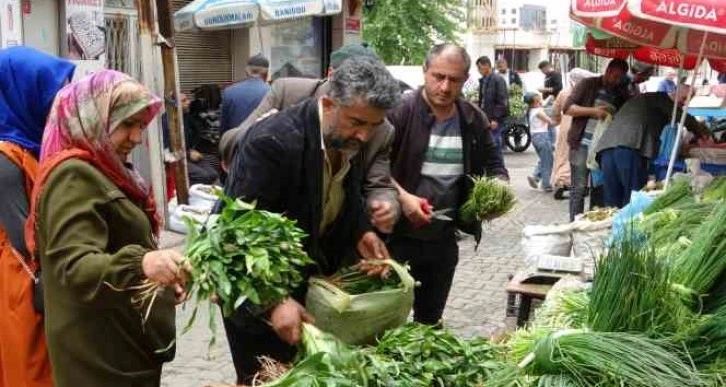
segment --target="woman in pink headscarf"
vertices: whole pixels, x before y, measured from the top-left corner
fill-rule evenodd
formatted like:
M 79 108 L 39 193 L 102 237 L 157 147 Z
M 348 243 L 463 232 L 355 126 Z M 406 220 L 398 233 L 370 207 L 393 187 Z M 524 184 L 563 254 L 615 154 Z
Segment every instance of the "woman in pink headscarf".
M 74 386 L 159 386 L 162 363 L 174 357 L 175 319 L 175 296 L 183 297 L 182 256 L 172 250 L 157 250 L 157 237 L 161 224 L 151 196 L 143 181 L 127 162 L 128 155 L 141 141 L 142 132 L 161 108 L 161 101 L 139 83 L 122 73 L 105 70 L 62 88 L 55 99 L 43 137 L 39 171 L 31 203 L 31 212 L 26 231 L 29 248 L 40 260 L 45 291 L 46 332 L 54 382 L 57 387 Z M 163 284 L 149 309 L 150 299 L 138 300 L 139 287 L 151 283 Z

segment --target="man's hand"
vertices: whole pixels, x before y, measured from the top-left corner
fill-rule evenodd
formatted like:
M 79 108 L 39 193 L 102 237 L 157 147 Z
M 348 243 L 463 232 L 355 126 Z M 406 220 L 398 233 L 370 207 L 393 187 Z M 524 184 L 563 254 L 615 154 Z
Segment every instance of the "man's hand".
M 370 204 L 369 208 L 371 213 L 371 222 L 380 232 L 388 234 L 392 233 L 396 218 L 396 214 L 392 204 L 390 202 L 381 200 L 373 200 Z
M 301 305 L 292 298 L 288 298 L 282 303 L 273 308 L 270 315 L 270 324 L 275 333 L 285 342 L 291 345 L 296 345 L 300 342 L 301 336 L 301 326 L 303 322 L 314 323 L 314 317 L 307 312 L 302 305 Z
M 362 259 L 358 267 L 362 271 L 371 276 L 386 276 L 389 269 L 387 265 L 374 265 L 366 264 L 365 261 L 370 260 L 381 260 L 390 259 L 390 255 L 383 241 L 373 232 L 370 231 L 363 234 L 357 245 L 357 249 Z
M 197 162 L 201 161 L 203 157 L 201 153 L 196 150 L 193 149 L 189 151 L 189 156 L 191 161 L 196 163 Z
M 420 227 L 431 222 L 431 214 L 425 212 L 422 203 L 423 199 L 417 196 L 407 193 L 399 195 L 399 200 L 403 213 L 412 224 L 415 227 Z
M 605 119 L 609 114 L 607 110 L 605 108 L 601 107 L 594 107 L 592 113 L 594 118 L 596 118 L 600 120 Z
M 489 125 L 491 130 L 495 130 L 497 129 L 499 125 L 497 121 L 491 120 Z

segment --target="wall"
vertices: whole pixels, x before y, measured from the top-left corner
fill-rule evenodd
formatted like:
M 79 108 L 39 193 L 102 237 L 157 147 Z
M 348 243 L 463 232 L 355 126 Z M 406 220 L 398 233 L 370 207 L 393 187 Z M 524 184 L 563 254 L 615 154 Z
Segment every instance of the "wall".
M 59 25 L 59 9 L 58 2 L 54 0 L 46 0 L 42 1 L 31 1 L 29 5 L 22 14 L 23 22 L 23 43 L 38 49 L 52 55 L 59 55 L 60 40 L 59 35 L 60 30 Z

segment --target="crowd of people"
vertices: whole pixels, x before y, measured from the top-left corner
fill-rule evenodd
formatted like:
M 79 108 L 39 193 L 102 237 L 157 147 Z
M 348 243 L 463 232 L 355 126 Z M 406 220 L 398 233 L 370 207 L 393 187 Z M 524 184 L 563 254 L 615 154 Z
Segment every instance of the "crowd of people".
M 287 215 L 307 234 L 303 250 L 317 263 L 304 275 L 329 274 L 354 261 L 370 276 L 385 275 L 386 269 L 369 261 L 392 258 L 407 261 L 419 285 L 415 290 L 414 319 L 423 324 L 440 325 L 459 257 L 457 235 L 460 231 L 481 239 L 481 222 L 464 223 L 457 215 L 474 184 L 466 175 L 490 176 L 507 185 L 510 177 L 504 165 L 500 131 L 508 114 L 508 87 L 522 80 L 499 59 L 494 73 L 491 59 L 481 56 L 475 62 L 481 74 L 478 106 L 461 97 L 473 61 L 465 49 L 452 43 L 432 46 L 423 65 L 424 85 L 417 90 L 404 90 L 372 50 L 360 45 L 345 46 L 332 53 L 326 79 L 282 78 L 268 86 L 269 60 L 259 55 L 248 60 L 245 79 L 225 89 L 203 84 L 188 96 L 167 96 L 182 105 L 191 183 L 222 184 L 226 195 L 256 202 L 258 208 Z M 191 269 L 177 250 L 159 250 L 157 242 L 162 223 L 147 185 L 129 162 L 129 155 L 142 141 L 143 132 L 162 110 L 163 101 L 134 79 L 117 71 L 103 70 L 73 82 L 74 64 L 23 46 L 0 51 L 0 277 L 0 386 L 159 386 L 162 365 L 175 357 L 175 305 L 186 300 L 185 285 Z M 613 59 L 602 76 L 576 68 L 569 75 L 569 87 L 563 90 L 562 77 L 547 61 L 539 66 L 547 78 L 540 94 L 526 94 L 527 117 L 539 161 L 529 183 L 546 191 L 562 184 L 571 185 L 571 218 L 584 211 L 584 197 L 589 189 L 592 205 L 622 207 L 630 190 L 642 188 L 662 130 L 679 95 L 635 92 L 654 69 Z M 301 323 L 312 319 L 305 309 L 305 287 L 277 305 L 243 304 L 223 321 L 239 384 L 249 384 L 258 372 L 260 355 L 289 362 L 301 337 Z M 140 316 L 148 305 L 134 301 L 134 291 L 153 283 L 163 286 L 150 313 Z M 700 124 L 689 117 L 687 127 L 697 133 L 704 133 Z M 433 217 L 433 209 L 446 211 L 446 217 Z M 543 105 L 554 100 L 551 113 Z
M 26 47 L 0 50 L 0 189 L 4 198 L 0 212 L 0 276 L 2 316 L 0 320 L 0 382 L 9 386 L 157 386 L 160 382 L 162 365 L 175 357 L 175 305 L 186 300 L 185 285 L 191 269 L 178 251 L 158 249 L 157 242 L 162 223 L 147 185 L 129 162 L 130 153 L 142 142 L 143 132 L 161 111 L 162 101 L 130 76 L 107 69 L 73 81 L 74 64 Z M 224 90 L 204 84 L 191 96 L 167 96 L 183 105 L 189 172 L 205 182 L 222 182 L 227 195 L 256 201 L 259 208 L 286 214 L 307 234 L 304 250 L 317 263 L 305 275 L 334 273 L 346 262 L 362 261 L 361 269 L 371 275 L 385 275 L 386 268 L 365 262 L 396 257 L 410 261 L 412 273 L 421 284 L 415 291 L 414 319 L 425 324 L 440 324 L 458 260 L 457 229 L 481 238 L 481 223 L 463 223 L 457 215 L 472 186 L 466 174 L 495 176 L 505 185 L 509 178 L 486 115 L 460 95 L 472 61 L 464 49 L 448 43 L 431 48 L 424 66 L 425 85 L 420 89 L 404 91 L 375 54 L 364 46 L 346 46 L 332 53 L 327 78 L 319 80 L 292 78 L 276 81 L 269 90 L 265 81 L 269 62 L 260 56 L 249 59 L 246 79 Z M 259 369 L 259 355 L 289 361 L 300 338 L 301 322 L 310 320 L 304 306 L 305 289 L 297 289 L 291 297 L 277 305 L 252 306 L 245 303 L 224 321 L 239 384 L 250 382 Z M 150 283 L 163 286 L 148 314 L 134 295 Z M 433 218 L 430 207 L 450 210 L 449 218 Z

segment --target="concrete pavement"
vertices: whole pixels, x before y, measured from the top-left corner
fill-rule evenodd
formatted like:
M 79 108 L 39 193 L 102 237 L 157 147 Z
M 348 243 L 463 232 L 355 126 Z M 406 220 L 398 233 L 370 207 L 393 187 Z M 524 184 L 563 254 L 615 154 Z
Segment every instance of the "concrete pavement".
M 444 315 L 446 326 L 464 336 L 481 335 L 487 336 L 507 328 L 508 322 L 505 315 L 506 297 L 504 288 L 510 274 L 514 274 L 523 264 L 521 243 L 522 229 L 525 224 L 548 224 L 556 222 L 568 222 L 568 201 L 555 201 L 552 195 L 530 189 L 525 178 L 531 171 L 538 158 L 531 147 L 527 152 L 519 154 L 505 153 L 505 159 L 518 200 L 516 207 L 511 213 L 486 225 L 481 245 L 475 252 L 473 238 L 466 237 L 460 241 L 460 261 Z M 175 387 L 198 387 L 213 383 L 234 383 L 235 375 L 218 310 L 212 309 L 215 319 L 214 326 L 218 329 L 217 342 L 208 353 L 210 335 L 208 325 L 209 308 L 207 303 L 202 303 L 194 327 L 185 335 L 178 338 L 176 360 L 164 367 L 162 386 Z M 185 308 L 178 308 L 177 319 L 180 333 L 186 323 L 195 302 L 188 302 Z M 183 237 L 169 232 L 162 237 L 162 246 L 179 246 L 183 241 Z

